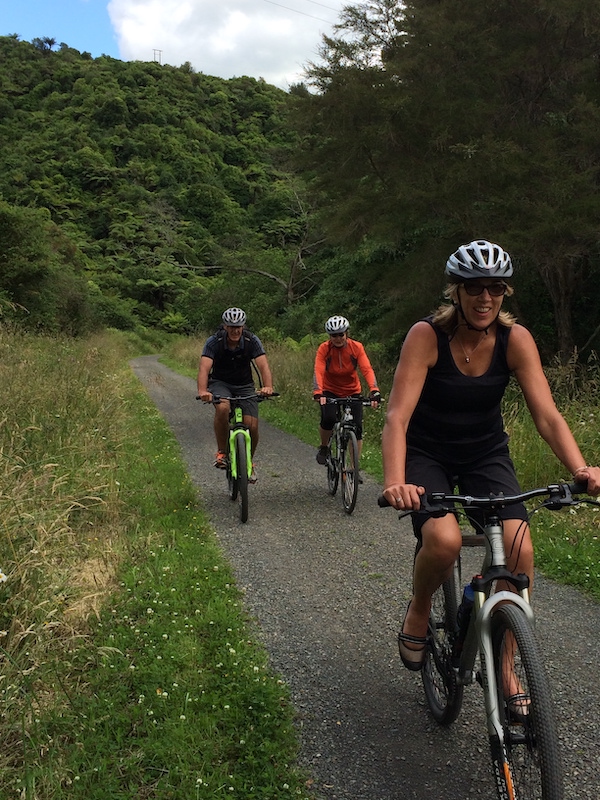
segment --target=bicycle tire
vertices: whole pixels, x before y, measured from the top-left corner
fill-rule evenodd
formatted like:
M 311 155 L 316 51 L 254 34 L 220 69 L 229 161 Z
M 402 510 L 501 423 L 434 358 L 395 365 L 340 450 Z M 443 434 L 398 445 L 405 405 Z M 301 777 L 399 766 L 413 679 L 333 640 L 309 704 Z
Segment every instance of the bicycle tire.
M 234 440 L 237 466 L 237 482 L 240 501 L 240 518 L 242 523 L 247 522 L 249 513 L 248 494 L 248 464 L 246 444 L 246 436 L 241 432 L 236 435 Z
M 517 798 L 524 800 L 564 800 L 563 778 L 558 737 L 548 678 L 542 663 L 534 633 L 522 610 L 515 605 L 507 604 L 498 607 L 492 617 L 493 668 L 496 676 L 501 719 L 505 742 L 503 749 L 496 736 L 490 736 L 493 770 L 496 777 L 499 798 Z M 514 669 L 525 693 L 530 696 L 529 714 L 516 723 L 504 697 L 502 682 L 503 655 L 506 647 L 514 648 Z
M 426 658 L 421 673 L 426 700 L 432 716 L 439 725 L 448 726 L 456 720 L 462 708 L 464 686 L 457 682 L 457 675 L 452 666 L 452 646 L 457 625 L 457 614 L 460 595 L 460 558 L 455 564 L 452 574 L 433 594 L 427 637 L 428 641 Z
M 226 475 L 228 483 L 228 488 L 229 496 L 232 501 L 236 501 L 238 494 L 238 483 L 237 479 L 233 477 L 232 470 L 232 457 L 230 452 L 228 456 L 227 462 Z
M 335 429 L 330 441 L 329 455 L 327 462 L 327 471 L 328 491 L 331 496 L 335 495 L 338 487 L 340 472 L 340 466 L 337 431 L 336 433 Z
M 342 498 L 343 507 L 347 514 L 351 514 L 356 506 L 358 487 L 358 445 L 356 435 L 353 430 L 345 430 L 343 436 L 340 459 L 341 466 Z

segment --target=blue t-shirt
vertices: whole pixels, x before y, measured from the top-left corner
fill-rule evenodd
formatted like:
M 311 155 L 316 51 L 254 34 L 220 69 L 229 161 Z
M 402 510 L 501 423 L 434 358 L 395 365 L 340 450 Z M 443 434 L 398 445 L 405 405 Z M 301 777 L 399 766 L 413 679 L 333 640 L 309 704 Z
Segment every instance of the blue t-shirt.
M 213 360 L 210 377 L 235 386 L 242 386 L 253 383 L 251 361 L 265 353 L 262 343 L 256 335 L 248 331 L 244 332 L 237 347 L 232 350 L 227 347 L 226 340 L 226 332 L 221 329 L 207 339 L 201 355 Z

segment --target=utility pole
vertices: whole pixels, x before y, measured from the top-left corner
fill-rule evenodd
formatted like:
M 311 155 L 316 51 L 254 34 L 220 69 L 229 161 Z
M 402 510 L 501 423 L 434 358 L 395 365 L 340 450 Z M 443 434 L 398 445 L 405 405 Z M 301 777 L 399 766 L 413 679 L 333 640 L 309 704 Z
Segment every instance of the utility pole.
M 161 64 L 162 50 L 158 49 L 154 49 L 153 52 L 153 61 L 157 63 Z

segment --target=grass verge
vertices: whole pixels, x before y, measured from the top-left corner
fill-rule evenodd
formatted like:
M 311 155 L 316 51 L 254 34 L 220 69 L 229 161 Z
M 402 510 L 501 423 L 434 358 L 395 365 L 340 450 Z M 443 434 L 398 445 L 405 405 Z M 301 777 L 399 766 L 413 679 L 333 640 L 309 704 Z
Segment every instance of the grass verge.
M 108 334 L 83 343 L 21 336 L 4 332 L 0 344 L 10 392 L 10 417 L 0 429 L 4 478 L 2 495 L 4 532 L 0 554 L 8 579 L 0 591 L 2 613 L 0 795 L 7 800 L 56 800 L 64 798 L 170 798 L 177 800 L 226 797 L 259 798 L 309 797 L 305 777 L 295 766 L 297 744 L 287 688 L 271 670 L 214 535 L 204 519 L 172 434 L 126 366 L 128 341 Z

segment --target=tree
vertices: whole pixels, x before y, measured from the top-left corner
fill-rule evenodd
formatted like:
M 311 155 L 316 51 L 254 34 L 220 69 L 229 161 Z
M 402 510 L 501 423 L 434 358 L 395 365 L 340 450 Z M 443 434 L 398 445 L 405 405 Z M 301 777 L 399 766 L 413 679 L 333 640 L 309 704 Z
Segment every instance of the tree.
M 420 227 L 435 225 L 443 242 L 485 237 L 498 240 L 514 254 L 521 269 L 535 269 L 553 307 L 557 347 L 567 358 L 574 346 L 578 297 L 587 294 L 600 273 L 599 245 L 600 194 L 598 190 L 600 155 L 594 133 L 600 121 L 600 87 L 596 63 L 600 48 L 600 7 L 591 0 L 500 0 L 491 4 L 472 0 L 413 0 L 404 4 L 387 0 L 372 0 L 346 11 L 339 28 L 343 36 L 324 40 L 323 65 L 309 67 L 309 75 L 320 93 L 298 103 L 310 121 L 310 161 L 302 164 L 318 170 L 317 184 L 330 200 L 332 223 L 338 234 L 359 238 L 366 234 L 399 240 Z M 593 328 L 600 322 L 597 308 L 584 310 Z M 435 269 L 440 266 L 424 261 L 423 269 Z

